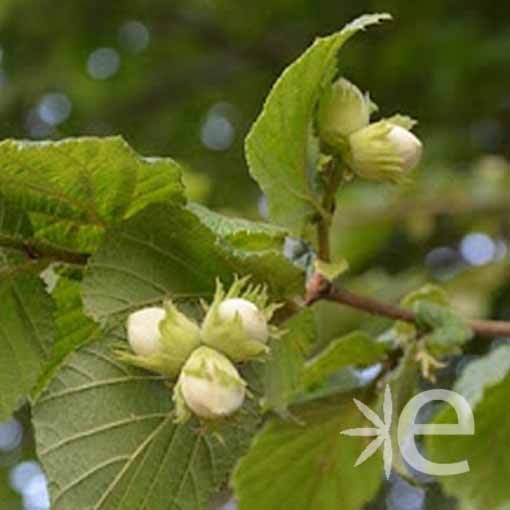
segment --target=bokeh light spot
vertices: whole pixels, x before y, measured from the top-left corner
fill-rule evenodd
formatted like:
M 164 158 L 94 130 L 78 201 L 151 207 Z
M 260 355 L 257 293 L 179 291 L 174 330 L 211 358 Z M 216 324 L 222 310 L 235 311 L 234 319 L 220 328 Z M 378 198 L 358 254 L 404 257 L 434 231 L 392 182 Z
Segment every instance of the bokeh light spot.
M 50 93 L 43 96 L 39 103 L 37 110 L 40 119 L 46 123 L 54 126 L 63 123 L 69 116 L 72 109 L 72 104 L 69 98 L 64 93 Z
M 126 50 L 134 54 L 138 54 L 144 51 L 150 43 L 150 33 L 147 27 L 142 22 L 135 20 L 129 20 L 120 27 L 118 37 L 120 46 Z
M 382 364 L 376 364 L 363 369 L 354 370 L 356 374 L 363 383 L 368 384 L 374 380 L 381 372 L 382 368 Z
M 423 508 L 425 497 L 425 491 L 412 485 L 406 481 L 396 476 L 390 490 L 386 498 L 387 507 L 393 510 L 422 510 Z
M 53 130 L 53 126 L 43 121 L 39 115 L 38 109 L 34 108 L 29 111 L 26 118 L 26 128 L 31 138 L 38 139 L 46 138 L 50 136 Z
M 210 108 L 202 125 L 201 130 L 201 142 L 208 148 L 217 151 L 223 151 L 228 149 L 233 142 L 235 135 L 235 129 L 230 119 L 229 113 L 233 110 L 232 106 L 227 103 L 217 103 Z
M 425 263 L 429 268 L 434 277 L 440 280 L 446 280 L 456 275 L 461 268 L 462 264 L 458 252 L 453 248 L 446 246 L 441 246 L 431 250 L 426 256 Z
M 269 209 L 268 200 L 266 196 L 267 195 L 262 194 L 259 198 L 258 203 L 258 211 L 260 216 L 264 219 L 268 219 L 269 217 Z
M 46 477 L 42 474 L 34 475 L 25 486 L 22 492 L 23 503 L 25 510 L 48 510 L 50 507 L 50 500 Z
M 15 419 L 10 419 L 10 420 L 0 423 L 0 451 L 7 452 L 15 450 L 21 443 L 23 436 L 23 429 L 20 423 Z
M 25 461 L 18 464 L 11 469 L 10 474 L 10 483 L 12 488 L 17 492 L 22 493 L 32 478 L 42 474 L 42 470 L 38 462 L 34 461 Z
M 237 509 L 237 505 L 235 500 L 233 499 L 231 499 L 225 503 L 222 508 L 222 510 L 235 510 Z
M 120 58 L 119 53 L 114 48 L 98 48 L 90 54 L 87 63 L 87 71 L 92 78 L 100 80 L 104 80 L 109 78 L 116 74 L 120 66 Z
M 464 260 L 469 264 L 475 266 L 480 266 L 489 263 L 494 259 L 496 252 L 496 247 L 494 242 L 488 235 L 481 233 L 472 233 L 465 236 L 461 242 L 460 247 L 460 251 Z

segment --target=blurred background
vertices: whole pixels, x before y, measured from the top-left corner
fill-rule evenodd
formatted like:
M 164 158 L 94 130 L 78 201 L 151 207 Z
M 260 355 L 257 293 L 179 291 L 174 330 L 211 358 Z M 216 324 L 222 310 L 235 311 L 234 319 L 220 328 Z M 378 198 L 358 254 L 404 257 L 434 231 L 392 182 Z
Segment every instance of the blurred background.
M 406 112 L 419 120 L 418 133 L 426 145 L 425 158 L 415 184 L 399 189 L 360 182 L 346 186 L 335 222 L 334 239 L 335 253 L 350 260 L 349 286 L 393 302 L 425 281 L 437 281 L 447 286 L 457 310 L 470 316 L 510 318 L 508 241 L 510 226 L 510 109 L 510 4 L 493 0 L 430 0 L 418 3 L 405 0 L 260 0 L 254 3 L 229 0 L 138 0 L 57 2 L 48 0 L 1 0 L 0 5 L 0 138 L 57 139 L 70 136 L 122 134 L 137 151 L 148 156 L 172 156 L 187 166 L 186 181 L 193 199 L 219 210 L 264 219 L 265 201 L 249 176 L 243 154 L 243 141 L 277 75 L 315 39 L 339 29 L 349 20 L 365 12 L 390 12 L 395 19 L 351 40 L 340 54 L 340 72 L 370 93 L 384 115 Z M 23 410 L 14 419 L 0 425 L 0 510 L 43 510 L 49 508 L 45 480 L 35 459 L 27 411 Z M 455 503 L 432 492 L 427 497 L 401 480 L 394 481 L 382 491 L 377 508 L 400 509 L 455 508 Z M 321 305 L 321 336 L 324 341 L 355 326 L 378 331 L 385 325 L 354 312 Z M 467 362 L 491 347 L 475 340 L 467 356 L 451 365 L 444 375 L 445 382 Z M 297 243 L 291 248 L 297 258 L 302 247 Z

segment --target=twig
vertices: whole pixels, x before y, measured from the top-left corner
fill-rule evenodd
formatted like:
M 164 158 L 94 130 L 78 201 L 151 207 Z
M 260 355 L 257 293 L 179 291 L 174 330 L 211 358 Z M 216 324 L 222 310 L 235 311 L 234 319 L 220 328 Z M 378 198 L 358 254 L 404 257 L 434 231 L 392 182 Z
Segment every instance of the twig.
M 311 279 L 307 286 L 307 292 L 306 305 L 309 306 L 317 301 L 324 300 L 339 303 L 365 312 L 371 314 L 412 323 L 416 323 L 416 314 L 411 310 L 388 304 L 372 298 L 359 295 L 345 289 L 336 288 L 321 275 L 316 273 Z M 468 324 L 476 334 L 487 337 L 502 336 L 510 336 L 510 322 L 504 321 L 482 320 L 469 320 Z

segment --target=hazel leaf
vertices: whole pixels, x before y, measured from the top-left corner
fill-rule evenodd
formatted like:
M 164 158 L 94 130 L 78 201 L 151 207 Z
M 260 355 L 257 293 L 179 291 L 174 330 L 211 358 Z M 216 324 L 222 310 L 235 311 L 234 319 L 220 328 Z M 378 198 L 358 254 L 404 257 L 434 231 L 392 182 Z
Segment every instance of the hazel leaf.
M 292 234 L 301 235 L 304 228 L 318 211 L 318 194 L 316 188 L 317 144 L 313 142 L 313 126 L 316 107 L 319 99 L 325 88 L 332 80 L 337 68 L 337 54 L 345 42 L 357 32 L 369 26 L 391 18 L 388 14 L 373 14 L 360 17 L 347 25 L 340 31 L 327 37 L 320 38 L 286 69 L 275 84 L 266 100 L 263 110 L 253 126 L 246 140 L 246 153 L 251 173 L 268 199 L 270 216 L 277 223 L 288 228 Z

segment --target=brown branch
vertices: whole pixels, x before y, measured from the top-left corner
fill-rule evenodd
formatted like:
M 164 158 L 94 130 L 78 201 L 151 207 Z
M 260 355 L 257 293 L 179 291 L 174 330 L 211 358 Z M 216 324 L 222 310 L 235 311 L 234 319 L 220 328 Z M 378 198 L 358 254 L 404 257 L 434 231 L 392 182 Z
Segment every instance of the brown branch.
M 369 297 L 359 295 L 345 289 L 336 288 L 321 275 L 316 273 L 311 279 L 307 286 L 307 292 L 306 305 L 308 306 L 318 301 L 323 300 L 339 303 L 365 312 L 371 314 L 412 323 L 416 323 L 416 315 L 413 311 L 385 303 Z M 510 336 L 510 322 L 503 321 L 481 320 L 471 320 L 467 323 L 477 335 L 490 337 L 499 336 Z
M 43 259 L 52 262 L 61 262 L 76 265 L 86 265 L 90 254 L 77 252 L 56 246 L 47 242 L 33 239 L 29 241 L 0 234 L 0 247 L 17 250 L 25 254 L 30 260 L 38 260 Z

